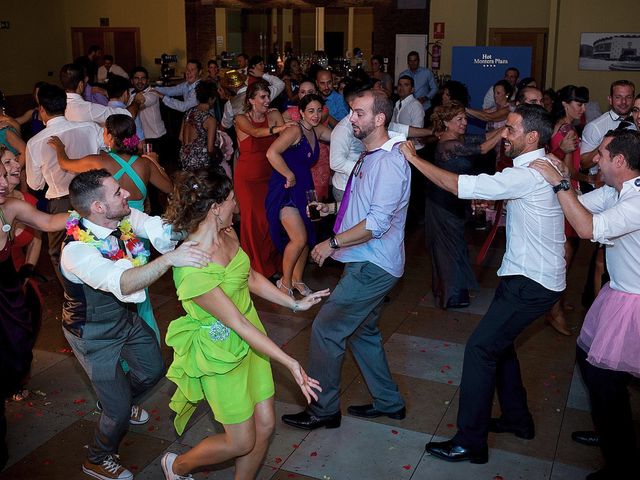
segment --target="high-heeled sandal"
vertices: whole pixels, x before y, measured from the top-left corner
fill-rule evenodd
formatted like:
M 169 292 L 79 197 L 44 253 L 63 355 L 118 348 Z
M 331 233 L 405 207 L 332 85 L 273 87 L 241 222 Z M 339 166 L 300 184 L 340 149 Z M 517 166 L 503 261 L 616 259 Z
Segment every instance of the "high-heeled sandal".
M 304 297 L 305 297 L 313 293 L 315 293 L 303 282 L 297 282 L 293 281 L 292 284 L 292 288 L 296 290 Z
M 279 290 L 291 297 L 294 298 L 294 294 L 292 289 L 286 286 L 282 281 L 282 279 L 278 279 L 276 282 L 276 285 Z

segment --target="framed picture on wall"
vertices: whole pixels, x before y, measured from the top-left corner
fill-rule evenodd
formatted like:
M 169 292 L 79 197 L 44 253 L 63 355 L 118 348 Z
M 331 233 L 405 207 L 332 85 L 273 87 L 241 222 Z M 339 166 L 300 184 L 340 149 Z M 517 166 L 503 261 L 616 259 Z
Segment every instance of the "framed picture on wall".
M 588 33 L 581 33 L 579 56 L 579 70 L 592 70 L 607 71 L 611 70 L 628 71 L 640 71 L 640 33 Z

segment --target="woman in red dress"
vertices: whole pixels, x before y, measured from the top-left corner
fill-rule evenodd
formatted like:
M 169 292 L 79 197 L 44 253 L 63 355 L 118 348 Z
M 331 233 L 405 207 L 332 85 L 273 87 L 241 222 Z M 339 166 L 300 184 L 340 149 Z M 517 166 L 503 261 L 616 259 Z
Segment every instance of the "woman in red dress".
M 270 99 L 269 84 L 259 79 L 247 88 L 245 102 L 245 113 L 237 115 L 234 119 L 240 153 L 237 162 L 234 175 L 234 188 L 240 211 L 240 241 L 242 249 L 248 254 L 253 268 L 267 278 L 271 277 L 280 270 L 281 258 L 271 239 L 265 208 L 265 204 L 272 168 L 266 157 L 266 153 L 277 134 L 286 128 L 282 115 L 277 110 L 269 109 Z

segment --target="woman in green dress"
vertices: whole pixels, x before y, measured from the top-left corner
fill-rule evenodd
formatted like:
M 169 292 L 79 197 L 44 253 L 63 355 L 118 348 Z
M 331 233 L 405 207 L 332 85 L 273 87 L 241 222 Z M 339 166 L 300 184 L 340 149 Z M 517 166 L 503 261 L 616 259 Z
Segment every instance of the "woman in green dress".
M 266 336 L 249 293 L 296 311 L 307 310 L 329 294 L 328 290 L 315 292 L 297 301 L 282 292 L 259 273 L 251 269 L 248 255 L 240 248 L 238 237 L 231 226 L 236 204 L 231 182 L 223 173 L 211 169 L 179 173 L 164 219 L 177 231 L 182 229 L 189 233 L 188 238 L 210 253 L 213 260 L 206 268 L 175 268 L 173 272 L 178 296 L 187 314 L 170 323 L 165 342 L 174 349 L 174 358 L 166 376 L 178 386 L 169 406 L 176 413 L 175 428 L 181 434 L 200 400 L 206 400 L 212 409 L 216 420 L 223 424 L 225 432 L 206 438 L 185 454 L 166 453 L 162 459 L 162 468 L 168 480 L 191 478 L 188 473 L 200 466 L 218 463 L 235 458 L 237 480 L 254 478 L 264 456 L 275 424 L 274 387 L 269 357 L 287 366 L 308 401 L 317 398 L 314 390 L 320 390 L 319 382 L 308 377 L 298 362 L 285 353 Z

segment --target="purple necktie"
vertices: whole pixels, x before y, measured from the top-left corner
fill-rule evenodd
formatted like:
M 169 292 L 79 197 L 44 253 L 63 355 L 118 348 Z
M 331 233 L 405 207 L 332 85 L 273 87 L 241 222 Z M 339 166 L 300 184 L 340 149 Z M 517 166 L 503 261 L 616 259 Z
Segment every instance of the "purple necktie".
M 354 166 L 346 184 L 344 195 L 342 199 L 341 204 L 336 216 L 336 220 L 334 226 L 333 231 L 336 235 L 338 233 L 344 217 L 347 207 L 350 195 L 351 185 L 354 176 L 358 174 L 361 168 L 364 158 L 367 154 L 372 152 L 363 151 L 360 155 L 358 160 Z

